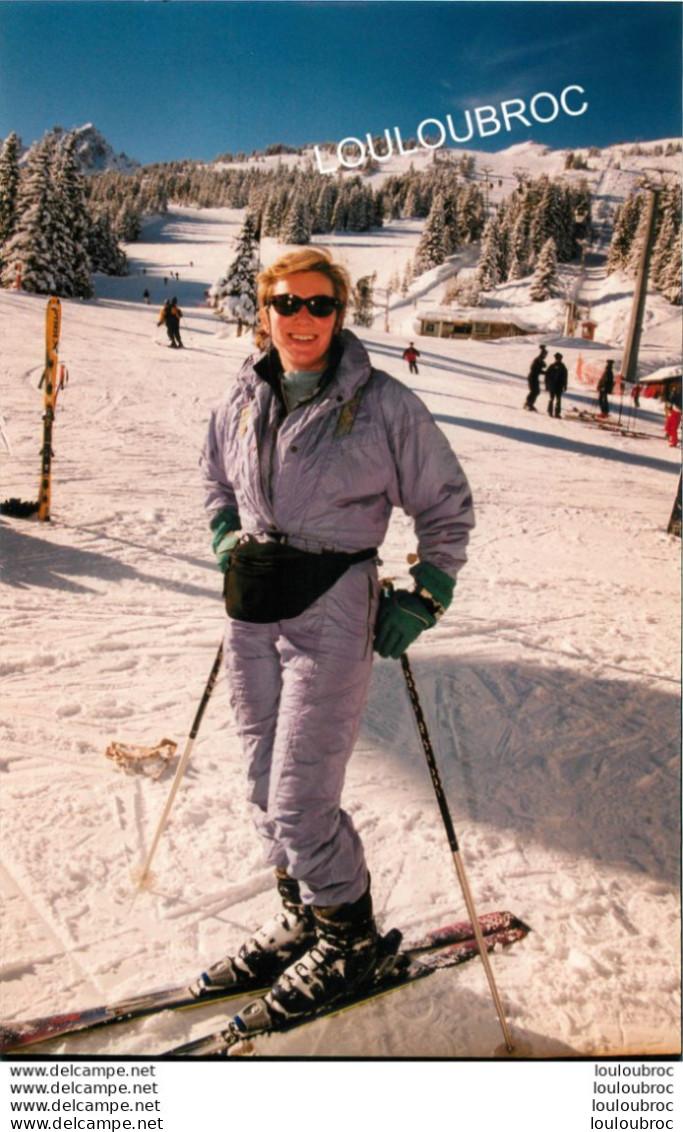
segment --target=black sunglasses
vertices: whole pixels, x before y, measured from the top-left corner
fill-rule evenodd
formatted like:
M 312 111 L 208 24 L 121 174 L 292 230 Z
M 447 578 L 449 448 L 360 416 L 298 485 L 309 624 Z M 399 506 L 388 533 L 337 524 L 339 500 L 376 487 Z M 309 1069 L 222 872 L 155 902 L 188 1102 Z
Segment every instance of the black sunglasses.
M 317 295 L 307 298 L 303 298 L 293 294 L 282 294 L 271 296 L 265 305 L 274 307 L 278 314 L 285 317 L 296 315 L 304 305 L 314 318 L 327 318 L 335 311 L 339 309 L 341 305 L 338 300 L 333 297 L 325 295 Z

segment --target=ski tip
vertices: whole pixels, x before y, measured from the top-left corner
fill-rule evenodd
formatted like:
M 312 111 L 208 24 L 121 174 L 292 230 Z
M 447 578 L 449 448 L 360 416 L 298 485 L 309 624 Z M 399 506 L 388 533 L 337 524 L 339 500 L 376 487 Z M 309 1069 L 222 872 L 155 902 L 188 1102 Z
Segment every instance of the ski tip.
M 522 920 L 513 913 L 506 911 L 498 914 L 502 918 L 505 920 L 505 927 L 524 931 L 526 934 L 533 930 L 526 922 Z
M 522 931 L 527 934 L 533 931 L 533 928 L 524 921 L 513 915 L 511 926 L 517 929 Z

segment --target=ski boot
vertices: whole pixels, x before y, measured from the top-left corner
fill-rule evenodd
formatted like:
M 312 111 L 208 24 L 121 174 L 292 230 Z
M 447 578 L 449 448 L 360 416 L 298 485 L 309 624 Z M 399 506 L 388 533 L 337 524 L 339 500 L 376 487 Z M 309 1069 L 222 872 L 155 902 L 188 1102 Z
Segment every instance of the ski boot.
M 369 887 L 365 894 L 354 903 L 330 907 L 312 907 L 315 930 L 315 940 L 306 952 L 283 971 L 263 1000 L 275 1029 L 289 1018 L 313 1012 L 316 1008 L 352 993 L 373 980 L 377 966 L 379 938 L 374 920 Z
M 198 996 L 217 987 L 237 989 L 268 985 L 294 960 L 305 953 L 315 939 L 312 911 L 302 903 L 298 882 L 281 869 L 276 869 L 277 886 L 283 909 L 272 917 L 243 944 L 235 957 L 227 957 L 213 965 L 200 977 L 194 991 Z

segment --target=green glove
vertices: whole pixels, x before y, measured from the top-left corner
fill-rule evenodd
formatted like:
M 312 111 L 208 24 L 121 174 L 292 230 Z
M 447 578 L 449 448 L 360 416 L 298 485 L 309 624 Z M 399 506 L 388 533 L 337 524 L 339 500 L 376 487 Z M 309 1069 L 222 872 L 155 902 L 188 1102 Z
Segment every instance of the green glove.
M 218 566 L 223 574 L 226 570 L 230 554 L 239 539 L 240 521 L 238 512 L 231 508 L 225 508 L 210 521 L 210 527 L 214 534 L 212 543 L 213 551 L 216 557 Z
M 415 591 L 399 590 L 381 596 L 376 626 L 374 647 L 380 656 L 398 659 L 425 629 L 433 627 L 451 603 L 456 580 L 428 562 L 420 562 L 409 571 L 416 580 Z
M 375 631 L 374 649 L 381 657 L 398 659 L 417 638 L 422 631 L 436 624 L 436 619 L 427 609 L 424 603 L 415 593 L 404 590 L 398 590 L 381 596 Z

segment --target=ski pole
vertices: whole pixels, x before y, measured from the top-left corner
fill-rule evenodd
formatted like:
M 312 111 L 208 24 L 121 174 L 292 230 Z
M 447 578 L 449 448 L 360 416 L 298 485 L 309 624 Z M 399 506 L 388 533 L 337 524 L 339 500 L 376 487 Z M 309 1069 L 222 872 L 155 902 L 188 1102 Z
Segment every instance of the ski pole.
M 206 708 L 216 683 L 222 662 L 223 646 L 221 642 L 205 689 L 194 719 L 182 757 L 178 765 L 171 788 L 150 849 L 143 867 L 135 878 L 139 891 L 149 882 L 151 864 L 170 813 L 173 802 L 189 760 L 194 743 Z
M 491 966 L 486 946 L 474 905 L 473 899 L 461 857 L 458 843 L 424 716 L 420 703 L 414 677 L 407 653 L 403 653 L 400 659 L 410 699 L 439 807 L 446 831 L 458 878 L 483 964 L 502 1030 L 508 1052 L 512 1052 L 514 1048 Z

